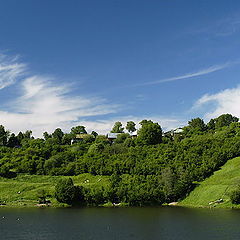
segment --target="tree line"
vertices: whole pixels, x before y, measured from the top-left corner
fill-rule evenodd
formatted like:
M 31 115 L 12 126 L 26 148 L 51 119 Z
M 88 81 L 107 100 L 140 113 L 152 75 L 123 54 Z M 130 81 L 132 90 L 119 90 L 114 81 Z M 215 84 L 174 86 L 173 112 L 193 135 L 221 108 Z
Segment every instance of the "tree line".
M 16 135 L 5 130 L 4 126 L 0 126 L 0 176 L 5 177 L 12 177 L 20 173 L 44 175 L 72 176 L 84 173 L 90 173 L 94 175 L 109 175 L 109 185 L 104 188 L 87 189 L 73 185 L 70 179 L 67 184 L 62 182 L 56 188 L 56 196 L 58 200 L 68 203 L 77 203 L 98 205 L 107 201 L 114 203 L 123 202 L 133 206 L 157 204 L 179 200 L 187 195 L 195 187 L 194 182 L 202 180 L 209 176 L 229 159 L 240 155 L 240 126 L 239 119 L 229 114 L 224 114 L 206 123 L 201 118 L 196 118 L 189 121 L 187 126 L 183 127 L 181 131 L 177 132 L 172 131 L 164 132 L 159 124 L 149 120 L 140 121 L 140 128 L 137 132 L 137 136 L 133 137 L 131 133 L 136 131 L 136 123 L 128 121 L 126 128 L 129 133 L 125 133 L 121 122 L 115 122 L 111 132 L 118 133 L 117 138 L 112 142 L 104 135 L 99 135 L 94 131 L 88 134 L 84 126 L 73 127 L 69 133 L 64 133 L 59 127 L 52 133 L 45 132 L 42 138 L 33 139 L 31 131 Z M 70 186 L 71 197 L 67 200 L 61 199 L 61 186 Z M 81 140 L 72 144 L 71 140 L 77 137 L 80 134 Z

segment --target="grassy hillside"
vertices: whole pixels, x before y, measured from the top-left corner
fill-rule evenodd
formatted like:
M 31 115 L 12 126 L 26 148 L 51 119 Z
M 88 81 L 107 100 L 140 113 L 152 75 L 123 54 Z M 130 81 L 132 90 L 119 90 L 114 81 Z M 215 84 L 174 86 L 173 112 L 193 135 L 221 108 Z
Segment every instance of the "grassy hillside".
M 38 202 L 38 194 L 39 190 L 44 189 L 48 193 L 49 197 L 46 198 L 52 201 L 52 206 L 58 207 L 59 206 L 63 206 L 63 204 L 58 203 L 54 197 L 54 191 L 55 185 L 60 178 L 66 178 L 68 177 L 56 176 L 50 176 L 28 175 L 20 175 L 13 179 L 0 178 L 0 203 L 6 203 L 6 206 L 11 207 L 20 207 L 29 206 L 27 207 L 35 206 Z M 90 174 L 83 174 L 71 177 L 73 180 L 75 185 L 82 185 L 85 187 L 89 188 L 97 186 L 104 186 L 108 184 L 108 177 L 102 176 L 94 176 Z
M 238 205 L 234 205 L 230 203 L 229 193 L 235 188 L 237 184 L 240 184 L 240 157 L 229 160 L 220 170 L 215 172 L 212 176 L 199 184 L 184 200 L 178 204 L 182 206 L 201 207 L 214 207 L 221 208 L 238 207 Z M 29 175 L 21 174 L 13 179 L 0 178 L 0 203 L 6 203 L 6 207 L 22 207 L 26 206 L 28 207 L 35 206 L 38 202 L 38 194 L 39 190 L 44 189 L 49 195 L 48 199 L 50 199 L 53 207 L 59 207 L 64 205 L 59 203 L 58 203 L 54 197 L 54 189 L 57 182 L 60 178 L 66 178 L 68 177 L 56 176 L 51 176 Z M 106 186 L 108 183 L 108 177 L 104 176 L 94 176 L 90 174 L 82 174 L 80 175 L 71 177 L 73 180 L 75 185 L 81 185 L 88 188 L 100 186 Z M 222 198 L 224 202 L 210 205 L 208 204 Z
M 216 171 L 213 175 L 202 182 L 189 194 L 189 196 L 184 199 L 179 205 L 185 206 L 200 207 L 214 207 L 223 208 L 234 207 L 238 207 L 238 205 L 231 204 L 229 196 L 229 193 L 235 188 L 237 184 L 240 184 L 240 157 L 237 157 L 228 161 L 220 170 Z M 221 203 L 209 204 L 209 203 L 217 200 L 221 199 L 225 200 Z

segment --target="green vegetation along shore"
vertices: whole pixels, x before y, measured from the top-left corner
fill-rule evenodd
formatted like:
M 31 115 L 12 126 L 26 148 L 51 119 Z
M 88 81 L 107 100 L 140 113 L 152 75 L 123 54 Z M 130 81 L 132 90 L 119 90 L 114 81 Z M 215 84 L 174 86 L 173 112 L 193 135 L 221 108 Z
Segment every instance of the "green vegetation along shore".
M 240 206 L 231 203 L 230 196 L 231 191 L 235 189 L 240 183 L 240 157 L 238 157 L 230 160 L 211 176 L 203 181 L 197 184 L 197 187 L 183 200 L 177 205 L 182 206 L 189 207 L 220 208 L 240 208 Z M 55 176 L 45 176 L 20 174 L 13 179 L 0 178 L 0 189 L 1 195 L 0 202 L 6 207 L 33 207 L 38 206 L 39 196 L 39 192 L 44 189 L 46 192 L 47 197 L 51 202 L 51 207 L 66 207 L 67 205 L 58 202 L 55 198 L 55 186 L 60 179 L 69 177 Z M 76 176 L 72 176 L 75 185 L 88 188 L 105 187 L 109 185 L 109 178 L 105 176 L 94 176 L 87 173 Z M 224 200 L 218 203 L 220 199 Z
M 191 119 L 185 127 L 164 132 L 159 124 L 147 119 L 141 121 L 138 131 L 133 121 L 129 121 L 124 129 L 121 122 L 116 122 L 113 127 L 111 133 L 104 135 L 100 135 L 94 131 L 88 133 L 83 125 L 72 127 L 70 133 L 64 133 L 59 127 L 52 133 L 45 132 L 42 138 L 35 139 L 31 134 L 30 130 L 24 133 L 20 132 L 16 135 L 6 130 L 4 126 L 0 125 L 0 202 L 1 206 L 33 206 L 37 204 L 42 204 L 56 206 L 65 206 L 64 204 L 79 206 L 98 206 L 109 205 L 147 206 L 168 204 L 172 202 L 179 202 L 187 196 L 195 188 L 196 182 L 202 182 L 216 172 L 229 160 L 240 156 L 240 123 L 238 118 L 228 114 L 224 114 L 206 123 L 200 118 Z M 219 201 L 227 206 L 228 198 L 224 196 L 224 202 L 222 192 L 228 192 L 231 188 L 220 186 L 213 190 L 204 190 L 206 196 L 213 192 L 217 193 L 207 199 L 196 197 L 189 201 L 190 196 L 180 204 L 191 205 L 196 201 L 196 206 L 201 205 L 206 206 L 211 201 Z M 236 191 L 231 193 L 231 201 L 240 205 L 240 188 L 236 182 Z M 231 179 L 227 171 L 221 178 Z M 192 194 L 198 191 L 197 187 Z M 221 192 L 218 196 L 217 191 Z
M 183 200 L 179 202 L 178 206 L 212 208 L 240 208 L 240 205 L 232 204 L 230 198 L 230 194 L 240 183 L 240 157 L 238 157 L 230 160 L 211 176 L 203 181 L 197 184 L 197 187 Z M 0 178 L 0 190 L 1 194 L 0 203 L 3 203 L 3 207 L 33 207 L 38 206 L 39 198 L 39 192 L 44 189 L 46 192 L 47 197 L 51 202 L 51 207 L 67 207 L 68 205 L 60 203 L 55 199 L 55 186 L 60 179 L 68 178 L 69 177 L 55 176 L 45 176 L 20 174 L 13 179 Z M 89 189 L 94 188 L 105 187 L 109 185 L 109 178 L 105 176 L 94 176 L 89 173 L 76 176 L 72 176 L 75 185 L 85 187 Z M 221 199 L 224 201 L 219 201 Z
M 66 207 L 67 205 L 58 202 L 55 197 L 55 186 L 58 181 L 68 177 L 56 176 L 47 176 L 31 175 L 21 174 L 12 179 L 0 178 L 0 191 L 1 195 L 0 198 L 0 202 L 2 207 L 34 207 L 38 206 L 39 200 L 39 195 L 43 189 L 46 191 L 46 198 L 51 201 L 50 207 Z M 72 177 L 72 178 L 76 186 L 83 186 L 89 189 L 94 188 L 101 186 L 108 186 L 108 177 L 104 176 L 94 176 L 90 174 L 80 174 L 82 175 Z
M 180 206 L 198 207 L 202 207 L 231 208 L 240 208 L 240 206 L 235 204 L 231 204 L 230 196 L 231 192 L 236 189 L 236 188 L 240 183 L 240 157 L 238 157 L 227 161 L 229 162 L 222 166 L 220 170 L 217 171 L 211 176 L 199 184 L 184 200 L 179 203 Z

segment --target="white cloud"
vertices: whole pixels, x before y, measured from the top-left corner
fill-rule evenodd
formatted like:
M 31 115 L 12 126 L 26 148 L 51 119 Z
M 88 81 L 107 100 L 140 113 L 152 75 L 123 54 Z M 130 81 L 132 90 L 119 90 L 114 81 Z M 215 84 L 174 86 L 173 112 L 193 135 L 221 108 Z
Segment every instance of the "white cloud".
M 1 123 L 8 129 L 14 132 L 29 130 L 33 131 L 34 136 L 41 137 L 44 131 L 53 132 L 58 126 L 64 131 L 69 132 L 71 127 L 78 125 L 84 125 L 90 133 L 93 130 L 101 134 L 105 134 L 110 131 L 116 121 L 121 121 L 125 127 L 127 121 L 131 120 L 138 124 L 142 119 L 150 119 L 155 122 L 159 122 L 163 129 L 166 130 L 172 129 L 180 126 L 181 122 L 176 119 L 160 117 L 158 116 L 144 116 L 140 117 L 128 116 L 123 116 L 111 118 L 107 120 L 98 120 L 90 121 L 85 119 L 91 116 L 100 116 L 111 113 L 115 113 L 119 107 L 118 105 L 108 104 L 107 105 L 106 100 L 100 98 L 70 97 L 68 94 L 70 90 L 65 86 L 56 86 L 47 78 L 39 76 L 33 76 L 24 80 L 21 84 L 23 95 L 10 104 L 15 106 L 13 112 L 0 111 Z
M 20 63 L 17 62 L 18 58 L 16 57 L 7 57 L 6 55 L 0 54 L 0 89 L 2 89 L 14 83 L 23 76 L 23 75 L 26 71 L 26 64 Z
M 27 69 L 27 65 L 19 61 L 18 57 L 11 57 L 1 54 L 0 55 L 0 90 L 17 82 L 19 92 L 17 93 L 19 96 L 10 102 L 3 104 L 8 107 L 8 112 L 0 108 L 1 124 L 11 131 L 15 132 L 28 130 L 32 130 L 35 136 L 40 137 L 44 131 L 52 132 L 55 128 L 59 127 L 65 130 L 69 131 L 69 128 L 75 125 L 75 122 L 78 122 L 90 116 L 99 116 L 116 112 L 119 106 L 107 103 L 105 99 L 102 98 L 81 96 L 72 96 L 71 91 L 68 85 L 56 84 L 56 79 L 39 75 L 33 75 Z
M 150 119 L 155 122 L 159 122 L 164 130 L 168 130 L 177 127 L 182 124 L 178 120 L 170 118 L 166 118 L 159 116 L 144 116 L 140 117 L 128 116 L 114 117 L 104 121 L 103 115 L 119 112 L 121 106 L 109 103 L 103 98 L 80 96 L 72 96 L 70 85 L 60 85 L 56 83 L 56 79 L 39 75 L 34 75 L 27 71 L 27 64 L 19 63 L 17 58 L 10 58 L 0 55 L 0 89 L 17 82 L 18 90 L 18 97 L 3 105 L 8 106 L 8 111 L 0 109 L 1 124 L 11 131 L 17 133 L 20 131 L 32 130 L 35 137 L 42 137 L 43 131 L 52 132 L 59 126 L 64 132 L 69 132 L 72 126 L 85 125 L 88 131 L 94 130 L 101 134 L 105 134 L 110 131 L 116 121 L 121 121 L 125 127 L 127 121 L 131 120 L 137 123 L 144 119 Z M 98 116 L 98 120 L 88 120 L 88 117 Z
M 10 104 L 15 106 L 13 112 L 0 111 L 1 119 L 1 123 L 13 132 L 23 131 L 28 129 L 33 130 L 34 135 L 40 137 L 44 131 L 52 132 L 55 128 L 59 127 L 66 131 L 71 127 L 75 125 L 75 122 L 79 122 L 79 119 L 84 119 L 85 117 L 92 116 L 103 115 L 116 112 L 117 105 L 106 104 L 104 99 L 99 98 L 75 97 L 70 97 L 68 93 L 71 90 L 64 86 L 56 86 L 47 78 L 39 76 L 35 76 L 24 79 L 21 84 L 23 95 Z
M 196 109 L 203 108 L 204 112 L 205 112 L 204 117 L 207 120 L 217 117 L 222 114 L 228 113 L 238 117 L 240 117 L 240 86 L 238 86 L 238 87 L 230 89 L 226 89 L 218 93 L 214 94 L 207 94 L 203 96 L 195 103 L 194 108 Z
M 136 86 L 154 85 L 157 84 L 174 81 L 191 78 L 208 74 L 221 70 L 228 67 L 233 64 L 234 64 L 238 63 L 236 62 L 229 63 L 231 62 L 219 65 L 214 65 L 208 68 L 200 70 L 195 72 L 189 73 L 179 76 L 167 78 L 162 79 L 155 81 L 148 82 L 142 83 L 135 85 Z

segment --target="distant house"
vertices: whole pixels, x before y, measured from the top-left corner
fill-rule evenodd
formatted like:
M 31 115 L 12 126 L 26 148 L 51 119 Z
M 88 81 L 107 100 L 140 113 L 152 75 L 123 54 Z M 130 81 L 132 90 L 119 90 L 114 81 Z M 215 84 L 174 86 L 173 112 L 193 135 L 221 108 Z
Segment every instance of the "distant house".
M 176 128 L 178 129 L 174 129 L 167 132 L 163 133 L 163 136 L 167 136 L 166 137 L 170 136 L 174 138 L 175 135 L 178 134 L 182 133 L 183 131 L 183 129 L 181 128 Z
M 120 133 L 108 133 L 106 136 L 109 141 L 112 142 L 115 140 Z
M 75 139 L 74 137 L 71 141 L 71 145 L 72 144 L 83 141 L 85 137 L 86 137 L 90 134 L 76 134 Z
M 108 133 L 106 136 L 108 140 L 112 143 L 114 143 L 114 141 L 117 137 L 119 134 L 123 134 L 121 133 Z M 137 133 L 135 131 L 134 133 L 130 133 L 130 137 L 132 138 L 136 138 L 137 137 Z
M 134 132 L 130 133 L 131 138 L 136 138 L 137 136 L 137 132 Z
M 182 128 L 178 128 L 174 130 L 173 130 L 175 134 L 178 133 L 182 133 L 183 131 L 183 129 Z

